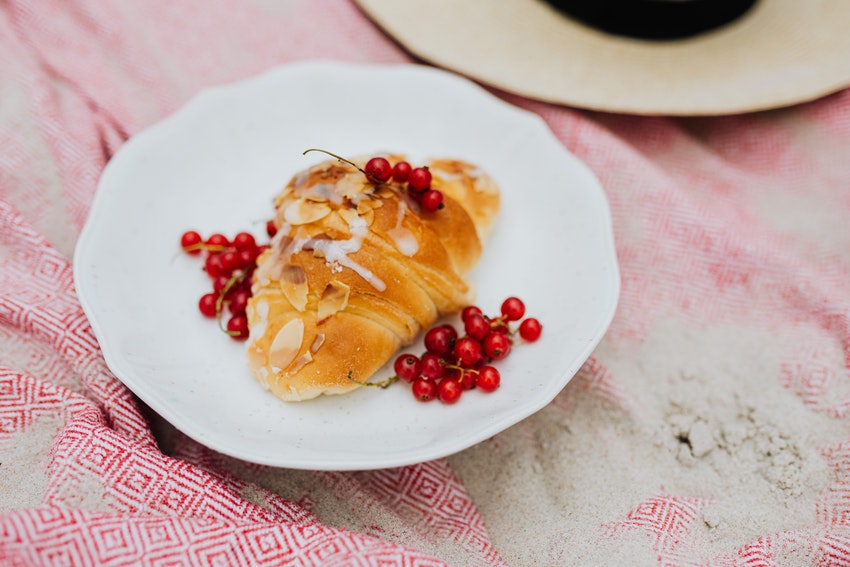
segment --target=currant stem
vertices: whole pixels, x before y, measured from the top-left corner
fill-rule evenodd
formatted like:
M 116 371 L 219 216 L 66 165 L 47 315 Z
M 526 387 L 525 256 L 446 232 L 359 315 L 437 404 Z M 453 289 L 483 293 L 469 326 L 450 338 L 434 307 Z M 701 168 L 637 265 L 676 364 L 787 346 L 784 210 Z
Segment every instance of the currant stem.
M 378 387 L 382 389 L 385 389 L 395 382 L 399 380 L 399 376 L 392 376 L 382 381 L 378 382 L 364 382 L 356 380 L 352 377 L 352 371 L 349 371 L 348 376 L 348 380 L 362 386 L 367 386 Z
M 239 333 L 229 331 L 223 324 L 223 319 L 222 315 L 223 311 L 224 298 L 231 289 L 245 277 L 246 272 L 238 272 L 230 277 L 230 278 L 223 288 L 219 292 L 216 302 L 216 318 L 221 331 L 230 336 L 235 336 Z
M 476 375 L 480 374 L 479 370 L 474 368 L 467 368 L 458 364 L 446 364 L 445 367 L 446 369 L 457 370 L 461 371 L 456 381 L 461 382 L 463 378 L 463 373 L 468 372 Z
M 302 153 L 303 156 L 310 152 L 320 152 L 326 154 L 335 158 L 354 167 L 366 176 L 368 180 L 374 183 L 378 184 L 382 184 L 382 181 L 372 176 L 363 169 L 353 162 L 345 158 L 326 150 L 319 148 L 309 148 Z
M 208 244 L 201 242 L 200 243 L 188 246 L 182 248 L 183 251 L 188 252 L 199 250 L 206 250 L 212 252 L 221 252 L 226 251 L 229 247 L 222 245 Z
M 227 247 L 223 246 L 215 245 L 208 245 L 202 242 L 189 246 L 181 247 L 180 252 L 175 254 L 174 259 L 186 254 L 196 251 L 201 251 L 205 250 L 211 252 L 221 252 L 227 250 Z
M 512 337 L 515 335 L 515 331 L 511 328 L 509 323 L 505 316 L 499 316 L 489 320 L 491 329 L 502 327 L 507 331 L 508 335 Z

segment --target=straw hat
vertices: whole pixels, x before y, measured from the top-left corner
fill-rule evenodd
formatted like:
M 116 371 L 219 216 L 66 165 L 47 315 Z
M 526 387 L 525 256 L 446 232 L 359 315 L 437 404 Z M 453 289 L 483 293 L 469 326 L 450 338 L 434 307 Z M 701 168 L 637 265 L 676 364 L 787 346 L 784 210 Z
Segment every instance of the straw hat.
M 576 16 L 592 22 L 591 18 L 574 11 L 572 16 L 542 0 L 355 0 L 368 15 L 415 56 L 497 88 L 536 99 L 596 110 L 641 114 L 704 115 L 737 113 L 778 107 L 813 99 L 850 85 L 850 0 L 758 0 L 729 22 L 689 37 L 660 40 L 617 35 L 583 23 Z M 620 9 L 627 4 L 687 4 L 699 0 L 619 0 Z M 571 0 L 574 5 L 610 2 L 614 0 Z

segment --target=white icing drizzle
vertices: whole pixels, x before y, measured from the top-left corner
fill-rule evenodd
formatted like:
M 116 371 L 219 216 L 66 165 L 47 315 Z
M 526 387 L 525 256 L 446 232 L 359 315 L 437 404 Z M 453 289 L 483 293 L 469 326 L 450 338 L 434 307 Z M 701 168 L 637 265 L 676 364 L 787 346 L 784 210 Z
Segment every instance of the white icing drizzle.
M 368 234 L 368 227 L 364 219 L 356 216 L 350 226 L 352 237 L 346 240 L 317 239 L 312 242 L 314 249 L 322 253 L 329 265 L 346 267 L 354 271 L 379 291 L 385 291 L 386 285 L 381 279 L 368 269 L 350 259 L 348 255 L 359 251 L 362 244 L 363 238 Z
M 393 240 L 399 251 L 406 256 L 411 257 L 418 251 L 419 244 L 414 235 L 411 231 L 403 226 L 403 221 L 408 206 L 400 198 L 399 203 L 398 212 L 395 226 L 386 232 Z

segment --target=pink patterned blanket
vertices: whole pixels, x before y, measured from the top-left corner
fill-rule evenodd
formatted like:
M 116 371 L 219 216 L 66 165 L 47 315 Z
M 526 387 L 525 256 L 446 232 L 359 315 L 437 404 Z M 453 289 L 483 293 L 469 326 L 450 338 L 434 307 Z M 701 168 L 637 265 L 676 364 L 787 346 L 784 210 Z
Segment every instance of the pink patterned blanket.
M 351 3 L 343 0 L 185 0 L 179 1 L 0 0 L 0 565 L 631 565 L 756 566 L 850 564 L 850 109 L 850 91 L 791 108 L 740 116 L 682 119 L 622 116 L 578 111 L 501 94 L 505 100 L 541 115 L 564 145 L 595 171 L 611 204 L 622 279 L 621 303 L 608 334 L 577 376 L 547 408 L 495 437 L 447 459 L 400 468 L 365 472 L 296 471 L 259 466 L 222 456 L 186 438 L 147 409 L 108 371 L 74 291 L 70 260 L 103 167 L 127 138 L 172 112 L 202 88 L 248 77 L 277 65 L 312 58 L 379 63 L 411 60 Z

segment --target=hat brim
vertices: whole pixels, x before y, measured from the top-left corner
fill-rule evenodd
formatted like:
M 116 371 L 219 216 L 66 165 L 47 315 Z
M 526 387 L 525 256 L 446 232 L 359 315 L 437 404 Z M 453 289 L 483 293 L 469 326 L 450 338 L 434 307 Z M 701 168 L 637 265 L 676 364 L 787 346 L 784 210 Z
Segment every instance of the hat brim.
M 541 0 L 433 0 L 406 2 L 395 0 L 356 0 L 364 12 L 415 56 L 497 88 L 539 100 L 597 110 L 637 114 L 704 115 L 739 113 L 785 106 L 821 97 L 850 85 L 850 3 L 845 0 L 761 0 L 740 18 L 722 27 L 687 39 L 658 41 L 627 38 L 598 31 L 560 13 Z

